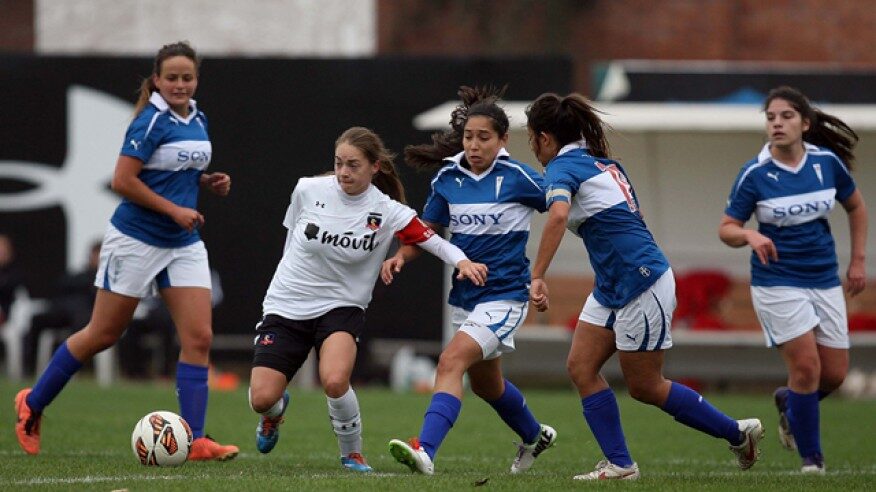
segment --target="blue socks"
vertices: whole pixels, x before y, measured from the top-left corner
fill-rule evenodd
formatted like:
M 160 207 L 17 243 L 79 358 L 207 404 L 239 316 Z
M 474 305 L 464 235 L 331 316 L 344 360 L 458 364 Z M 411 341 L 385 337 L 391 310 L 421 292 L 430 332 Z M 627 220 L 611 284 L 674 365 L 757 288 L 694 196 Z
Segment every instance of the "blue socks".
M 502 419 L 514 432 L 518 434 L 525 444 L 534 444 L 538 439 L 540 431 L 540 425 L 536 420 L 526 405 L 525 399 L 521 393 L 507 378 L 504 382 L 505 386 L 505 390 L 500 398 L 496 400 L 487 402 L 492 406 Z
M 796 442 L 799 454 L 803 459 L 821 455 L 819 416 L 819 392 L 803 394 L 788 390 L 786 413 L 792 433 Z
M 633 461 L 627 448 L 621 424 L 619 410 L 615 396 L 612 390 L 608 388 L 581 399 L 584 416 L 605 457 L 612 463 L 625 468 L 632 465 Z
M 434 460 L 435 455 L 442 442 L 457 419 L 461 409 L 462 401 L 449 393 L 439 392 L 433 395 L 429 406 L 424 417 L 424 422 L 419 437 L 420 443 L 430 458 Z
M 695 391 L 679 383 L 672 382 L 670 392 L 662 408 L 667 413 L 673 416 L 676 421 L 717 438 L 724 438 L 732 445 L 740 445 L 744 439 L 739 430 L 737 422 L 721 412 Z
M 176 386 L 181 415 L 189 425 L 195 439 L 203 437 L 208 395 L 208 367 L 193 365 L 178 361 Z
M 45 407 L 49 405 L 62 390 L 67 383 L 82 367 L 82 363 L 75 359 L 70 352 L 65 341 L 55 352 L 47 367 L 26 399 L 27 406 L 34 412 L 41 413 Z

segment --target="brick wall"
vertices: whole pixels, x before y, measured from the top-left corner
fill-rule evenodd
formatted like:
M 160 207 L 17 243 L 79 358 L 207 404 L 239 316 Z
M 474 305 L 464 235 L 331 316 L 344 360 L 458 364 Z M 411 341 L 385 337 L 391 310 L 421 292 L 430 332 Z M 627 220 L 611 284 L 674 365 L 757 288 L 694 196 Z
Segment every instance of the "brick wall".
M 876 11 L 871 0 L 844 0 L 833 2 L 813 0 L 617 0 L 378 0 L 378 53 L 385 54 L 427 55 L 535 55 L 545 53 L 566 53 L 576 61 L 576 88 L 586 92 L 589 88 L 590 64 L 597 61 L 615 59 L 724 60 L 776 61 L 825 63 L 845 67 L 876 67 Z

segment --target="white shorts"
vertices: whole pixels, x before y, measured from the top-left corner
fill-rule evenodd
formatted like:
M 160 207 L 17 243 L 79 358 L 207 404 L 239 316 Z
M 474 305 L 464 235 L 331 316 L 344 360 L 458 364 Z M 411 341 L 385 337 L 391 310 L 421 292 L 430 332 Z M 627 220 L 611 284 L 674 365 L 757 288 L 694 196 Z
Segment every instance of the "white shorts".
M 592 294 L 588 297 L 579 317 L 581 321 L 611 329 L 615 332 L 616 348 L 622 351 L 652 351 L 672 348 L 671 327 L 673 313 L 676 306 L 675 283 L 673 272 L 670 268 L 648 289 L 620 309 L 611 309 L 600 304 Z
M 845 299 L 841 286 L 825 289 L 810 289 L 794 287 L 763 287 L 751 286 L 751 295 L 754 308 L 763 329 L 767 347 L 777 346 L 796 338 L 814 329 L 817 344 L 831 348 L 846 349 L 850 347 Z
M 207 253 L 202 240 L 181 248 L 161 248 L 149 245 L 122 233 L 110 224 L 105 234 L 100 252 L 100 261 L 94 284 L 96 287 L 126 296 L 142 298 L 152 294 L 155 288 L 160 289 L 168 287 L 202 287 L 211 290 L 211 278 Z
M 456 330 L 464 332 L 470 336 L 481 346 L 484 360 L 489 360 L 514 351 L 514 335 L 522 322 L 526 317 L 528 310 L 528 302 L 516 301 L 492 301 L 477 304 L 473 311 L 469 312 L 457 307 L 452 307 L 451 316 L 452 325 Z

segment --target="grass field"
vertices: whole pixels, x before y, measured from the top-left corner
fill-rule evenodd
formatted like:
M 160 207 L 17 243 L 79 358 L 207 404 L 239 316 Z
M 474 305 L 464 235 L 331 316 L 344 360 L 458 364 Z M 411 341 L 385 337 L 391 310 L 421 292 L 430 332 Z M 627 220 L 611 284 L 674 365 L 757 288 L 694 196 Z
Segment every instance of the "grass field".
M 713 403 L 735 417 L 760 417 L 768 430 L 761 460 L 750 472 L 739 472 L 725 443 L 684 427 L 662 412 L 620 395 L 619 400 L 629 446 L 643 473 L 639 482 L 583 483 L 572 481 L 571 476 L 590 470 L 601 455 L 581 415 L 580 402 L 572 391 L 524 391 L 537 418 L 556 427 L 559 435 L 556 446 L 543 454 L 527 475 L 513 476 L 507 472 L 515 452 L 514 436 L 485 403 L 467 394 L 461 415 L 437 456 L 435 476 L 413 475 L 386 452 L 390 438 L 405 438 L 417 434 L 429 395 L 397 394 L 379 388 L 358 390 L 364 421 L 365 454 L 376 473 L 364 476 L 343 470 L 338 463 L 336 441 L 328 422 L 324 395 L 318 392 L 294 392 L 279 444 L 270 455 L 259 455 L 254 444 L 255 415 L 249 410 L 245 390 L 211 393 L 206 430 L 222 442 L 239 444 L 242 452 L 235 460 L 223 463 L 189 463 L 177 468 L 147 468 L 137 463 L 130 448 L 130 432 L 135 422 L 148 411 L 162 409 L 178 411 L 173 388 L 169 383 L 119 385 L 110 389 L 99 388 L 86 377 L 73 381 L 44 415 L 42 453 L 36 457 L 23 455 L 14 439 L 12 401 L 18 387 L 0 379 L 0 490 L 189 490 L 354 490 L 359 491 L 472 489 L 485 480 L 482 489 L 531 491 L 621 487 L 638 490 L 873 490 L 876 486 L 876 405 L 872 402 L 854 402 L 828 398 L 822 405 L 823 444 L 829 472 L 822 477 L 800 476 L 797 456 L 780 448 L 775 433 L 777 419 L 769 396 L 707 395 Z

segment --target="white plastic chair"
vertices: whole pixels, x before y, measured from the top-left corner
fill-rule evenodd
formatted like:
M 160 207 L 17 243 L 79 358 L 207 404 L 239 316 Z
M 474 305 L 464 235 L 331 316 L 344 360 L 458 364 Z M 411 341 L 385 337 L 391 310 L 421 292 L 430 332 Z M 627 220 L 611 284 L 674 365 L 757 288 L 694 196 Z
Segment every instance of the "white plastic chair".
M 15 290 L 15 297 L 7 320 L 0 328 L 0 337 L 4 343 L 7 356 L 6 365 L 6 371 L 8 378 L 12 381 L 20 381 L 23 377 L 24 370 L 23 351 L 23 345 L 24 339 L 30 329 L 33 316 L 43 311 L 46 305 L 46 301 L 41 299 L 32 299 L 25 287 L 21 286 Z

